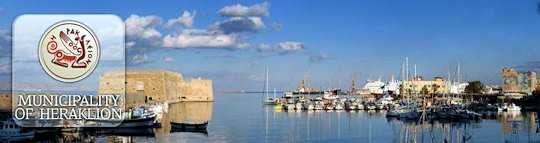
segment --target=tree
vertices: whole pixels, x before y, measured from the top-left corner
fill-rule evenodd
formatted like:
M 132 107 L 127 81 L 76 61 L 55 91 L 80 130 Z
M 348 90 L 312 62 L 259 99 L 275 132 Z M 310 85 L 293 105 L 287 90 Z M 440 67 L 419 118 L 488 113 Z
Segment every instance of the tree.
M 467 93 L 473 93 L 478 94 L 483 92 L 485 88 L 484 84 L 479 81 L 471 81 L 473 82 L 468 82 L 470 83 L 466 86 L 465 91 Z

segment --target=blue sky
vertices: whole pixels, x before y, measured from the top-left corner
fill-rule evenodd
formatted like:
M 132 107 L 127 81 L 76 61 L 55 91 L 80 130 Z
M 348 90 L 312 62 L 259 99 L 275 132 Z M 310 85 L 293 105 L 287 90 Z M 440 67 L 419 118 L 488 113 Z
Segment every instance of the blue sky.
M 479 80 L 492 84 L 499 84 L 501 67 L 518 67 L 522 70 L 540 70 L 540 17 L 538 0 L 508 1 L 489 0 L 473 1 L 387 1 L 383 0 L 363 1 L 315 1 L 311 0 L 285 1 L 247 1 L 243 0 L 211 1 L 136 1 L 127 3 L 106 1 L 80 1 L 76 4 L 72 1 L 8 1 L 0 1 L 0 29 L 9 34 L 13 20 L 19 15 L 28 13 L 37 14 L 63 13 L 104 14 L 115 14 L 126 22 L 127 42 L 132 42 L 127 51 L 128 69 L 166 69 L 183 73 L 187 77 L 195 77 L 199 76 L 212 79 L 216 90 L 229 90 L 240 89 L 255 90 L 263 88 L 264 67 L 270 67 L 270 87 L 290 89 L 296 87 L 303 74 L 309 73 L 310 84 L 315 87 L 338 87 L 347 88 L 353 76 L 358 80 L 375 79 L 379 78 L 386 79 L 392 75 L 398 77 L 402 60 L 408 55 L 411 64 L 417 64 L 418 72 L 427 79 L 437 76 L 445 76 L 447 72 L 454 72 L 456 64 L 461 62 L 463 78 L 467 80 Z M 8 80 L 9 72 L 2 72 L 1 80 Z M 2 52 L 8 47 L 5 41 L 0 41 Z M 187 42 L 177 39 L 192 40 Z

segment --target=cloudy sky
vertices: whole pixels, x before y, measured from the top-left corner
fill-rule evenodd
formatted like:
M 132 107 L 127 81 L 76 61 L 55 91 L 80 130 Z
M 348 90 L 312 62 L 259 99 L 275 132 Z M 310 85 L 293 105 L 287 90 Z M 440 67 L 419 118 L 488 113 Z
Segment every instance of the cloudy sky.
M 540 70 L 540 6 L 538 0 L 509 1 L 488 0 L 472 1 L 463 0 L 453 1 L 388 1 L 384 0 L 362 1 L 320 1 L 306 0 L 284 1 L 248 1 L 244 0 L 210 1 L 137 1 L 126 3 L 103 1 L 34 1 L 15 1 L 10 0 L 0 2 L 0 60 L 0 80 L 9 83 L 11 69 L 9 61 L 10 56 L 11 24 L 20 14 L 61 14 L 65 13 L 78 14 L 116 14 L 125 22 L 126 34 L 126 56 L 128 69 L 164 69 L 180 72 L 187 77 L 200 77 L 213 79 L 215 90 L 233 90 L 237 89 L 258 90 L 263 87 L 264 67 L 270 67 L 270 88 L 295 88 L 304 74 L 308 74 L 311 87 L 339 87 L 348 88 L 351 79 L 361 80 L 382 78 L 386 79 L 393 75 L 398 79 L 402 60 L 407 56 L 411 64 L 417 64 L 418 73 L 428 79 L 437 76 L 446 76 L 448 72 L 454 73 L 458 61 L 461 65 L 463 78 L 467 80 L 479 80 L 492 84 L 499 84 L 501 67 L 515 67 L 521 70 Z

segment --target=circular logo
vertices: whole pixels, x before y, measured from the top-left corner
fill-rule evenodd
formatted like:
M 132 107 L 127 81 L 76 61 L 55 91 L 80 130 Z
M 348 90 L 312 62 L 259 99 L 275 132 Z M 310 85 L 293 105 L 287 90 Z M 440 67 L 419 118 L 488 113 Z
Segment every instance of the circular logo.
M 91 74 L 97 65 L 100 54 L 100 49 L 98 40 L 95 35 L 89 27 L 77 21 L 68 20 L 57 22 L 46 30 L 41 37 L 38 49 L 39 59 L 43 69 L 52 77 L 57 80 L 64 82 L 74 82 L 79 81 Z

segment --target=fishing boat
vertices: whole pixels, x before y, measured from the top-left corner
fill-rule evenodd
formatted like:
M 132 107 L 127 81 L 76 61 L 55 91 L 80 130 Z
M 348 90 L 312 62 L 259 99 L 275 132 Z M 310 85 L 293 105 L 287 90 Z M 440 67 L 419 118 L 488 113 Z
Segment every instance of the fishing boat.
M 89 119 L 82 121 L 85 125 L 92 126 L 100 126 L 103 128 L 125 128 L 146 127 L 154 127 L 159 124 L 156 124 L 156 119 L 158 115 L 151 110 L 147 109 L 147 107 L 139 107 L 134 109 L 130 112 L 127 112 L 126 117 L 122 120 L 99 120 Z
M 121 124 L 118 126 L 117 127 L 127 128 L 128 127 L 153 127 L 155 126 L 155 122 L 156 116 L 154 113 L 154 115 L 142 117 L 143 118 L 127 119 L 123 120 Z
M 180 123 L 170 122 L 171 128 L 172 129 L 176 129 L 189 130 L 187 131 L 194 130 L 192 131 L 199 130 L 206 130 L 208 123 L 209 122 L 199 123 Z
M 0 130 L 0 141 L 4 141 L 9 142 L 16 141 L 29 140 L 34 138 L 35 132 L 35 131 L 22 132 L 22 128 L 15 123 L 15 121 L 11 120 L 7 120 L 5 121 L 1 121 L 2 130 Z

